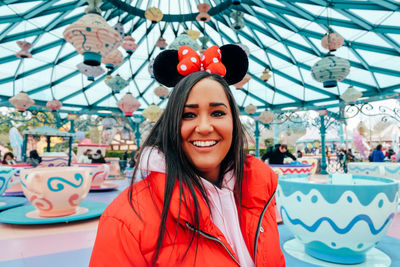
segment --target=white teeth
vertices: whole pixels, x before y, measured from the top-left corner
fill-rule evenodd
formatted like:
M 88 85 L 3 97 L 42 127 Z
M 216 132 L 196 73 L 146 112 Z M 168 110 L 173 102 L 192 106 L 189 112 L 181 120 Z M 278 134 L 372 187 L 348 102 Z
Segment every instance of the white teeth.
M 214 141 L 194 141 L 193 144 L 198 147 L 206 147 L 215 145 L 218 142 Z

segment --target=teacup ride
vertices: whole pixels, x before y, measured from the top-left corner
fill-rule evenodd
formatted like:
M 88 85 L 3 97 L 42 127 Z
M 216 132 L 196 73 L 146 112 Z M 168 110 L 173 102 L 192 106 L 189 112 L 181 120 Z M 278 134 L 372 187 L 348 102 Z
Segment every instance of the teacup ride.
M 74 221 L 92 218 L 100 216 L 107 205 L 102 203 L 83 201 L 90 189 L 91 181 L 90 170 L 86 168 L 74 167 L 43 167 L 39 168 L 25 169 L 21 171 L 21 178 L 20 182 L 23 188 L 23 192 L 31 204 L 20 207 L 10 209 L 4 212 L 0 213 L 0 222 L 14 224 L 45 224 Z
M 67 154 L 63 152 L 44 152 L 41 157 L 42 159 L 42 161 L 40 165 L 44 167 L 61 167 L 68 166 L 68 162 L 69 158 Z
M 269 165 L 278 175 L 279 176 L 283 175 L 302 174 L 311 174 L 311 173 L 313 166 L 309 164 L 303 164 L 292 162 L 293 163 L 285 164 L 269 164 Z
M 396 207 L 399 196 L 399 184 L 392 179 L 359 175 L 341 175 L 345 179 L 333 181 L 334 176 L 324 178 L 311 179 L 307 177 L 283 176 L 279 178 L 276 194 L 277 205 L 284 223 L 293 234 L 295 238 L 286 242 L 283 247 L 287 253 L 303 261 L 320 266 L 327 266 L 331 263 L 340 264 L 359 264 L 364 263 L 365 266 L 389 266 L 391 262 L 390 257 L 381 251 L 374 247 L 386 233 L 392 222 L 396 212 Z
M 5 196 L 24 196 L 22 186 L 19 181 L 20 181 L 20 174 L 21 170 L 33 168 L 34 167 L 30 164 L 22 163 L 15 163 L 17 164 L 9 165 L 4 165 L 0 166 L 0 168 L 3 166 L 7 166 L 11 167 L 15 170 L 12 175 L 7 187 L 4 193 Z
M 110 170 L 110 166 L 109 164 L 97 163 L 73 163 L 73 166 L 81 167 L 82 168 L 86 168 L 90 170 L 91 184 L 90 190 L 93 191 L 106 191 L 115 189 L 120 186 L 117 184 L 111 183 L 106 180 L 109 176 Z
M 11 180 L 17 171 L 16 169 L 10 166 L 0 166 L 0 211 L 18 206 L 22 205 L 27 202 L 25 198 L 17 197 L 2 196 L 6 189 L 10 186 L 11 182 Z

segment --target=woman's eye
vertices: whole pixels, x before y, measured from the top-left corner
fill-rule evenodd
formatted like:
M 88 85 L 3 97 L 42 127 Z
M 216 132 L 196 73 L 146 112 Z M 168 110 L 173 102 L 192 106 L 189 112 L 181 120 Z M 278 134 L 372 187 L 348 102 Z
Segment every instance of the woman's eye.
M 183 119 L 194 118 L 196 115 L 194 113 L 190 112 L 185 112 L 187 113 L 183 113 L 182 117 Z
M 226 113 L 222 111 L 216 110 L 218 111 L 213 111 L 212 114 L 212 116 L 219 117 L 226 115 Z

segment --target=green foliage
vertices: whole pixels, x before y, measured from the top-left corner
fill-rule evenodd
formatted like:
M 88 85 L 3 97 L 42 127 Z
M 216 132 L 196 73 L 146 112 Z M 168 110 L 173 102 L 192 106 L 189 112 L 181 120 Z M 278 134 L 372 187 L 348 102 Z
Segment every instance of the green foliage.
M 106 151 L 106 153 L 105 157 L 115 157 L 121 159 L 123 159 L 123 155 L 125 151 Z

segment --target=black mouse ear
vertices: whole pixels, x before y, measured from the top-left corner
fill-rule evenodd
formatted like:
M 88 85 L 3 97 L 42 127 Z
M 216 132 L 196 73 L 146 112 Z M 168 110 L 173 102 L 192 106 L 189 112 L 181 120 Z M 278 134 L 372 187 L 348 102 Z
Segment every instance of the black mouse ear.
M 153 71 L 155 79 L 160 83 L 168 87 L 174 87 L 183 77 L 177 70 L 177 66 L 179 62 L 178 54 L 178 50 L 165 50 L 159 54 L 155 59 L 153 66 Z
M 228 44 L 220 47 L 221 55 L 221 61 L 224 65 L 226 69 L 226 73 L 225 78 L 226 82 L 230 85 L 240 82 L 246 74 L 248 70 L 248 58 L 245 52 L 240 46 L 232 44 Z

